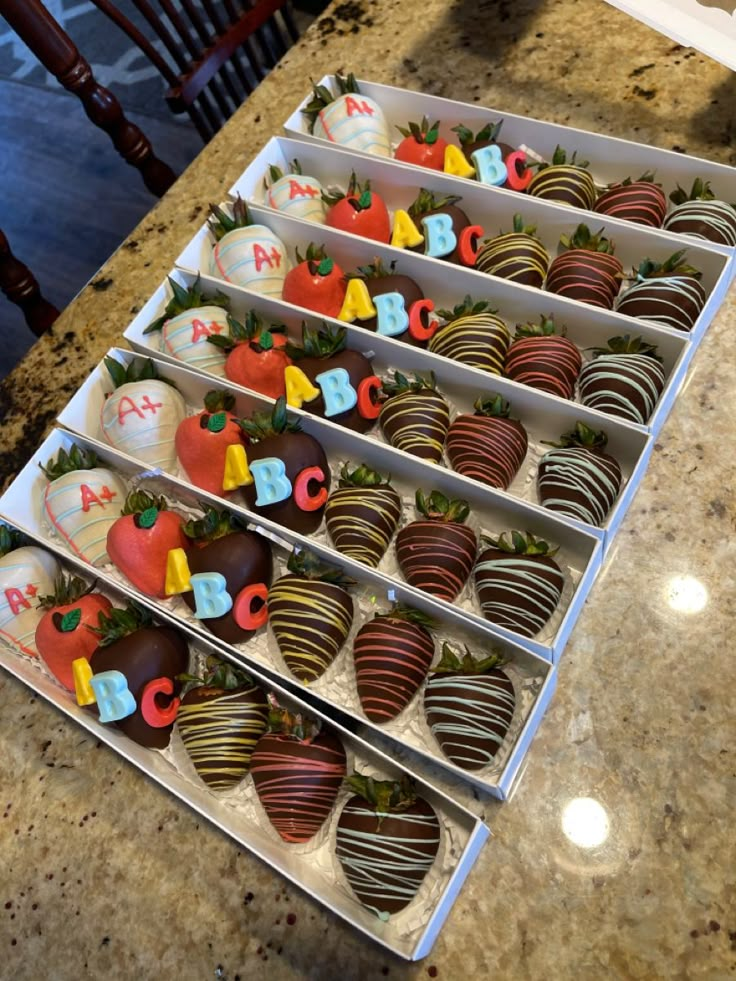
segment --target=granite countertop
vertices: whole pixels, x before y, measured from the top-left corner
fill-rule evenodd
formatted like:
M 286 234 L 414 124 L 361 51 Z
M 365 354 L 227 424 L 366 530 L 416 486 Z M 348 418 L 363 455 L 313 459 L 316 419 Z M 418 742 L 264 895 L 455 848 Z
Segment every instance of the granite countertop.
M 411 967 L 393 959 L 312 902 L 8 676 L 1 675 L 0 839 L 4 866 L 0 894 L 1 976 L 16 979 L 146 978 L 171 974 L 188 979 L 439 978 L 726 979 L 736 970 L 736 839 L 733 834 L 736 786 L 729 630 L 736 614 L 733 539 L 736 529 L 735 439 L 736 389 L 728 374 L 736 328 L 736 297 L 732 291 L 709 330 L 652 456 L 646 476 L 568 645 L 554 702 L 528 755 L 525 775 L 510 803 L 464 799 L 491 824 L 495 837 L 482 853 L 429 959 Z M 385 81 L 735 163 L 733 109 L 736 84 L 732 73 L 595 0 L 466 0 L 414 2 L 335 2 L 130 237 L 0 388 L 3 435 L 0 475 L 10 477 L 31 453 L 58 411 L 169 270 L 174 257 L 203 219 L 207 201 L 218 199 L 270 135 L 277 132 L 309 80 L 337 68 Z M 599 822 L 575 822 L 570 802 L 592 798 Z M 579 837 L 593 827 L 604 840 L 596 845 Z

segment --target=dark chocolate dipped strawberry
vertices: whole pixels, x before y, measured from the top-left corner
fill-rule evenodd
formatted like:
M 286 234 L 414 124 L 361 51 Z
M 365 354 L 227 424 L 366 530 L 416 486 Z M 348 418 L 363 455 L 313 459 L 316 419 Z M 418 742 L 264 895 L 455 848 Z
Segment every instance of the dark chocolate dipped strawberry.
M 465 770 L 477 770 L 491 763 L 502 746 L 514 717 L 516 698 L 513 683 L 501 666 L 504 662 L 498 654 L 476 659 L 466 647 L 462 658 L 446 642 L 442 649 L 441 661 L 432 670 L 424 691 L 424 707 L 428 725 L 443 752 L 451 762 Z
M 378 194 L 370 189 L 370 180 L 360 184 L 353 170 L 348 184 L 346 192 L 323 193 L 322 198 L 327 210 L 325 222 L 328 226 L 366 238 L 388 244 L 391 237 L 391 222 L 386 204 Z
M 521 214 L 515 214 L 513 218 L 513 231 L 505 233 L 484 241 L 476 256 L 475 268 L 482 272 L 536 288 L 542 288 L 550 261 L 550 256 L 536 234 L 536 225 L 525 226 Z
M 89 660 L 94 675 L 110 671 L 118 671 L 123 674 L 137 706 L 132 713 L 112 723 L 127 736 L 143 746 L 162 750 L 168 745 L 174 721 L 174 712 L 164 711 L 171 707 L 166 701 L 177 697 L 181 687 L 177 677 L 188 670 L 189 653 L 185 634 L 173 627 L 153 624 L 149 612 L 131 602 L 126 609 L 111 609 L 109 616 L 99 614 L 99 625 L 96 629 L 99 639 L 99 645 Z M 144 716 L 144 692 L 149 683 L 164 679 L 168 692 L 157 693 L 151 700 L 158 716 L 156 725 L 150 724 Z M 171 721 L 164 721 L 169 714 Z
M 244 435 L 237 418 L 231 411 L 235 404 L 234 396 L 222 390 L 214 390 L 207 393 L 204 400 L 204 409 L 193 416 L 188 417 L 179 424 L 175 438 L 177 457 L 191 483 L 215 495 L 226 496 L 230 493 L 223 489 L 223 482 L 227 452 L 231 445 L 244 445 Z
M 567 250 L 553 259 L 548 271 L 545 289 L 550 292 L 597 307 L 612 309 L 624 275 L 621 262 L 613 255 L 615 244 L 602 236 L 602 230 L 592 235 L 587 225 L 581 223 L 571 236 L 561 236 L 560 242 Z
M 256 310 L 249 310 L 242 324 L 229 314 L 227 318 L 229 334 L 217 334 L 208 338 L 209 343 L 226 353 L 225 376 L 231 381 L 271 398 L 277 398 L 285 393 L 284 369 L 292 363 L 286 349 L 287 341 L 285 325 L 281 324 L 266 325 Z
M 284 841 L 304 845 L 317 834 L 332 810 L 346 772 L 346 755 L 340 740 L 329 730 L 320 728 L 320 723 L 280 709 L 272 702 L 269 724 L 271 729 L 261 737 L 252 756 L 250 770 L 258 797 L 273 827 Z
M 503 534 L 496 538 L 483 537 L 481 552 L 476 563 L 474 574 L 476 591 L 483 616 L 490 622 L 528 637 L 536 636 L 547 623 L 558 606 L 564 585 L 563 573 L 553 557 L 557 550 L 530 534 L 525 535 L 513 530 L 510 543 Z
M 323 316 L 337 318 L 342 308 L 346 291 L 346 284 L 343 271 L 333 259 L 326 254 L 324 247 L 310 243 L 303 258 L 296 249 L 297 265 L 288 272 L 284 280 L 282 297 L 284 301 L 309 309 Z
M 379 422 L 384 435 L 391 445 L 415 456 L 438 464 L 441 459 L 449 424 L 449 408 L 445 399 L 436 389 L 436 382 L 433 372 L 427 379 L 417 374 L 411 383 L 401 372 L 394 372 L 394 382 L 383 382 L 382 388 L 387 398 L 380 409 Z
M 216 792 L 229 790 L 241 782 L 249 771 L 252 754 L 259 739 L 268 729 L 269 705 L 266 695 L 242 669 L 210 655 L 207 659 L 204 677 L 181 674 L 178 680 L 185 683 L 184 693 L 177 711 L 176 724 L 184 746 L 199 776 L 209 789 Z
M 437 195 L 423 187 L 414 201 L 408 209 L 408 213 L 419 230 L 424 232 L 425 240 L 422 244 L 410 247 L 409 251 L 430 255 L 461 265 L 465 264 L 461 259 L 459 242 L 461 232 L 471 224 L 466 212 L 456 205 L 462 198 L 456 195 Z M 452 224 L 452 231 L 456 240 L 456 245 L 451 251 L 447 252 L 432 250 L 432 242 L 423 225 L 423 219 L 440 214 L 447 215 Z
M 274 573 L 270 543 L 265 537 L 247 529 L 246 525 L 229 512 L 209 507 L 201 519 L 187 521 L 183 530 L 193 545 L 188 554 L 188 563 L 191 574 L 217 573 L 224 578 L 226 589 L 234 603 L 229 611 L 219 616 L 201 618 L 200 622 L 218 638 L 230 644 L 238 644 L 249 640 L 255 633 L 255 629 L 242 627 L 238 621 L 242 618 L 236 604 L 239 594 L 247 587 L 262 584 L 269 586 Z M 182 593 L 182 597 L 189 608 L 194 611 L 197 605 L 192 591 Z
M 670 199 L 676 206 L 665 219 L 663 226 L 665 230 L 691 236 L 731 247 L 736 247 L 736 206 L 716 198 L 707 181 L 696 178 L 689 193 L 679 186 L 670 195 Z
M 391 262 L 390 266 L 386 267 L 382 260 L 376 258 L 373 263 L 358 267 L 357 274 L 348 274 L 348 279 L 358 278 L 364 281 L 369 295 L 371 299 L 382 294 L 397 293 L 402 296 L 407 314 L 414 303 L 425 298 L 422 288 L 411 278 L 396 272 L 396 261 Z M 356 325 L 375 332 L 378 325 L 377 316 L 355 320 Z M 426 346 L 426 341 L 420 341 L 414 338 L 407 329 L 403 334 L 399 335 L 399 339 L 414 346 Z
M 326 527 L 332 544 L 342 554 L 372 567 L 377 566 L 386 551 L 395 532 L 402 514 L 402 504 L 400 496 L 390 484 L 389 480 L 363 463 L 351 472 L 347 463 L 342 467 L 339 485 L 330 495 L 325 510 Z
M 437 313 L 445 322 L 430 339 L 428 348 L 431 352 L 492 374 L 498 375 L 502 374 L 505 355 L 510 342 L 510 333 L 505 323 L 498 317 L 488 301 L 475 301 L 468 295 L 451 311 L 442 309 Z
M 615 458 L 604 452 L 608 439 L 605 431 L 595 431 L 579 421 L 574 430 L 561 436 L 559 442 L 548 444 L 556 448 L 545 453 L 539 462 L 537 484 L 541 505 L 548 509 L 596 526 L 603 524 L 621 489 L 622 479 L 621 467 Z
M 643 425 L 648 421 L 664 389 L 666 377 L 656 346 L 643 341 L 641 337 L 626 336 L 610 338 L 606 348 L 592 348 L 592 359 L 583 366 L 579 379 L 579 395 L 581 403 L 590 408 Z
M 97 627 L 99 614 L 109 614 L 112 608 L 111 600 L 94 590 L 95 583 L 89 584 L 81 578 L 60 573 L 55 580 L 53 592 L 49 595 L 38 597 L 38 605 L 44 612 L 35 630 L 35 643 L 39 656 L 53 676 L 68 690 L 75 691 L 75 685 L 72 667 L 73 661 L 79 658 L 89 659 L 100 641 L 93 628 Z
M 702 274 L 698 270 L 684 262 L 685 250 L 673 254 L 661 264 L 646 258 L 632 274 L 633 284 L 625 289 L 617 300 L 616 310 L 620 313 L 683 331 L 691 331 L 706 303 L 706 293 L 700 281 Z
M 498 140 L 503 124 L 503 119 L 495 123 L 489 123 L 476 133 L 467 127 L 461 124 L 451 128 L 458 136 L 461 148 L 469 164 L 475 165 L 471 154 L 487 146 L 494 145 L 499 147 L 502 158 L 505 158 L 516 149 L 509 144 Z
M 304 470 L 311 470 L 307 488 L 311 496 L 310 509 L 304 510 L 298 505 L 295 492 L 280 501 L 257 503 L 258 489 L 254 483 L 243 487 L 243 494 L 248 508 L 299 533 L 308 534 L 315 532 L 321 523 L 324 510 L 324 502 L 314 508 L 315 498 L 325 497 L 330 485 L 330 471 L 324 451 L 316 439 L 310 435 L 301 431 L 299 420 L 288 418 L 285 398 L 279 398 L 271 412 L 256 412 L 250 420 L 241 420 L 241 424 L 250 441 L 248 448 L 248 463 L 273 457 L 283 462 L 285 473 L 294 491 L 297 478 Z M 309 490 L 317 485 L 326 490 L 324 495 Z
M 397 602 L 389 612 L 377 615 L 361 627 L 354 640 L 353 653 L 358 693 L 362 708 L 368 719 L 379 724 L 387 722 L 399 715 L 414 697 L 425 678 L 434 655 L 434 642 L 430 630 L 434 625 L 433 621 L 423 613 Z
M 409 584 L 445 601 L 452 602 L 462 590 L 471 573 L 477 549 L 477 535 L 464 523 L 470 512 L 468 503 L 463 500 L 450 500 L 438 491 L 432 491 L 427 498 L 421 490 L 416 490 L 416 508 L 421 517 L 400 529 L 396 541 L 396 554 L 402 573 Z
M 537 171 L 526 189 L 530 195 L 587 210 L 592 210 L 596 197 L 596 187 L 592 176 L 587 169 L 589 161 L 577 161 L 577 151 L 572 154 L 568 162 L 567 151 L 557 145 L 552 161 L 534 165 Z
M 144 491 L 136 490 L 128 494 L 120 516 L 108 530 L 106 547 L 110 560 L 131 582 L 141 592 L 148 596 L 166 598 L 166 577 L 168 554 L 171 549 L 189 549 L 189 542 L 183 531 L 184 520 L 179 514 L 168 509 L 168 503 L 164 497 L 151 495 Z
M 295 363 L 304 373 L 313 385 L 317 385 L 317 376 L 332 369 L 341 369 L 347 373 L 349 383 L 357 392 L 362 381 L 375 375 L 369 358 L 359 352 L 347 348 L 347 333 L 346 328 L 329 325 L 323 322 L 319 328 L 313 328 L 302 322 L 302 348 L 290 344 L 288 349 Z M 357 404 L 352 409 L 329 416 L 330 420 L 356 432 L 366 432 L 373 426 L 375 419 L 362 417 Z M 303 401 L 302 408 L 312 414 L 325 417 L 325 402 L 322 394 L 318 394 L 314 399 Z
M 492 393 L 486 397 L 480 397 L 475 403 L 476 414 L 464 414 L 457 417 L 449 428 L 446 445 L 448 458 L 453 469 L 463 475 L 493 487 L 507 489 L 516 475 L 526 455 L 528 444 L 527 434 L 521 422 L 510 418 L 510 404 L 498 394 Z
M 600 194 L 594 205 L 594 210 L 598 213 L 633 222 L 645 226 L 657 228 L 661 227 L 667 210 L 667 201 L 660 184 L 654 182 L 654 173 L 647 172 L 637 180 L 632 180 L 630 177 L 621 182 L 612 184 Z
M 411 781 L 406 776 L 400 781 L 380 781 L 355 773 L 347 780 L 355 795 L 348 800 L 341 813 L 336 830 L 336 854 L 351 888 L 359 901 L 382 921 L 399 912 L 412 902 L 435 860 L 441 840 L 440 824 L 434 809 L 426 800 L 417 796 Z
M 335 659 L 345 643 L 353 623 L 354 609 L 348 586 L 353 584 L 340 568 L 322 563 L 318 557 L 307 551 L 295 552 L 288 559 L 288 572 L 277 580 L 269 591 L 267 603 L 270 625 L 284 661 L 291 672 L 301 681 L 308 683 L 319 679 Z
M 409 122 L 407 127 L 396 127 L 404 137 L 397 147 L 394 155 L 397 160 L 410 164 L 440 171 L 444 171 L 444 160 L 447 141 L 439 135 L 439 121 L 430 123 L 429 118 L 424 116 L 421 123 Z
M 574 398 L 575 385 L 582 365 L 582 357 L 576 345 L 565 336 L 565 328 L 556 328 L 553 318 L 541 316 L 539 324 L 529 323 L 517 326 L 514 340 L 506 355 L 505 370 L 508 377 L 515 381 L 533 388 L 567 399 Z

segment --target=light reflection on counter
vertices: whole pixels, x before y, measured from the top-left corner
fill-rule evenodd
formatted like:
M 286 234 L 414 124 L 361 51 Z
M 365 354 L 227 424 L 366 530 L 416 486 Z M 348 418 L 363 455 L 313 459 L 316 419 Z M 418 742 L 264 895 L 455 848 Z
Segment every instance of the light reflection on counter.
M 598 847 L 605 842 L 609 835 L 610 825 L 608 815 L 604 807 L 595 799 L 588 797 L 580 797 L 572 800 L 566 804 L 562 812 L 562 828 L 565 835 L 573 844 L 586 849 Z
M 701 612 L 707 604 L 709 599 L 707 587 L 699 580 L 694 577 L 686 575 L 673 577 L 668 583 L 666 589 L 667 602 L 671 609 L 677 612 L 687 614 L 693 614 Z

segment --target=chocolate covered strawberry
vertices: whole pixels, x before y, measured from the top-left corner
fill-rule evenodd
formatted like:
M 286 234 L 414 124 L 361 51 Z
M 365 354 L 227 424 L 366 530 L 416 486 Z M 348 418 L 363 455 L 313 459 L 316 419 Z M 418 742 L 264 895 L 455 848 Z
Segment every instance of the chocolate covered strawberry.
M 582 365 L 582 357 L 576 345 L 565 336 L 565 327 L 557 328 L 552 317 L 541 316 L 539 324 L 529 323 L 517 326 L 514 340 L 506 355 L 505 372 L 509 378 L 527 386 L 567 399 L 573 399 L 576 381 Z
M 679 186 L 669 196 L 675 207 L 666 218 L 663 225 L 664 230 L 687 235 L 730 247 L 736 247 L 736 206 L 716 198 L 707 181 L 696 178 L 689 193 Z
M 272 704 L 270 730 L 261 737 L 252 756 L 250 770 L 258 797 L 273 827 L 286 843 L 305 844 L 315 836 L 330 815 L 346 772 L 346 755 L 340 740 L 327 729 L 321 729 L 318 721 L 294 715 Z
M 661 185 L 654 182 L 654 174 L 647 172 L 637 180 L 627 178 L 621 182 L 610 185 L 603 191 L 594 204 L 594 210 L 599 213 L 650 227 L 658 228 L 662 226 L 667 208 L 667 202 Z
M 38 654 L 35 641 L 35 631 L 43 615 L 37 604 L 37 595 L 51 592 L 60 570 L 59 563 L 51 553 L 30 543 L 22 533 L 4 524 L 0 524 L 0 642 L 10 645 L 13 650 L 32 657 Z
M 498 140 L 503 124 L 503 119 L 495 123 L 489 123 L 479 131 L 474 133 L 474 131 L 462 124 L 453 127 L 452 131 L 457 133 L 461 148 L 469 164 L 475 165 L 471 154 L 487 146 L 498 146 L 502 157 L 506 157 L 515 150 L 510 144 Z
M 440 171 L 444 171 L 444 160 L 447 141 L 439 135 L 439 121 L 431 123 L 425 115 L 420 123 L 409 122 L 407 127 L 396 126 L 403 138 L 397 147 L 394 155 L 396 160 L 410 164 Z
M 264 200 L 268 206 L 285 213 L 289 216 L 324 224 L 326 219 L 326 207 L 322 199 L 324 189 L 320 181 L 313 177 L 303 174 L 297 159 L 290 162 L 286 175 L 280 168 L 273 165 L 269 167 L 268 177 L 264 180 Z
M 497 539 L 483 536 L 481 550 L 474 571 L 476 592 L 483 616 L 488 621 L 527 637 L 532 637 L 538 634 L 551 618 L 559 603 L 564 585 L 563 573 L 553 557 L 558 549 L 551 549 L 548 543 L 531 535 L 512 531 L 510 543 L 502 533 Z
M 342 308 L 347 287 L 343 271 L 332 258 L 328 257 L 323 247 L 310 243 L 303 258 L 297 249 L 296 253 L 297 265 L 289 271 L 284 282 L 282 297 L 284 301 L 306 308 L 324 316 L 337 318 Z
M 470 512 L 468 503 L 463 500 L 451 500 L 435 490 L 427 498 L 421 490 L 416 490 L 416 508 L 421 517 L 401 529 L 396 538 L 396 553 L 401 572 L 409 584 L 447 602 L 452 602 L 462 590 L 470 575 L 476 555 L 477 541 L 475 533 L 465 523 Z
M 350 149 L 385 157 L 390 156 L 390 140 L 388 126 L 384 113 L 376 102 L 362 93 L 353 72 L 346 76 L 336 73 L 334 82 L 337 92 L 335 96 L 326 86 L 313 85 L 312 98 L 301 112 L 306 117 L 309 131 L 313 135 Z
M 320 526 L 330 485 L 330 472 L 326 456 L 319 442 L 312 436 L 302 431 L 298 419 L 289 419 L 285 398 L 279 398 L 271 412 L 256 412 L 250 420 L 241 420 L 241 424 L 250 442 L 247 455 L 250 466 L 256 461 L 277 459 L 283 463 L 284 475 L 291 484 L 292 492 L 279 500 L 260 499 L 258 486 L 253 482 L 242 488 L 247 508 L 301 534 L 312 534 Z M 306 472 L 297 488 L 297 478 Z
M 230 790 L 239 784 L 248 773 L 253 752 L 258 741 L 268 728 L 269 705 L 265 692 L 240 668 L 212 656 L 207 658 L 205 676 L 182 675 L 179 680 L 187 682 L 176 716 L 176 724 L 184 746 L 197 773 L 210 790 L 217 792 Z
M 165 586 L 168 555 L 170 550 L 179 548 L 188 549 L 189 542 L 183 530 L 184 520 L 180 515 L 168 509 L 168 503 L 164 497 L 151 495 L 144 491 L 138 490 L 131 492 L 126 499 L 121 515 L 107 531 L 107 550 L 110 560 L 130 581 L 136 589 L 148 596 L 163 598 L 167 595 Z
M 286 350 L 287 341 L 285 325 L 281 324 L 266 325 L 260 315 L 255 310 L 249 310 L 242 324 L 229 315 L 227 319 L 229 330 L 226 335 L 218 335 L 209 339 L 210 344 L 227 353 L 225 375 L 231 381 L 271 398 L 277 398 L 285 393 L 284 370 L 292 361 Z
M 537 170 L 527 189 L 528 193 L 533 196 L 587 210 L 592 210 L 596 197 L 596 187 L 592 176 L 587 169 L 589 161 L 577 161 L 577 151 L 572 154 L 568 162 L 568 152 L 557 145 L 551 162 L 545 162 L 535 165 Z
M 260 294 L 280 299 L 289 264 L 286 248 L 281 239 L 266 226 L 261 224 L 254 224 L 244 201 L 239 195 L 229 211 L 210 204 L 211 217 L 209 227 L 215 241 L 210 261 L 209 271 L 211 275 Z
M 189 653 L 186 635 L 172 626 L 154 625 L 148 611 L 131 602 L 125 609 L 113 608 L 108 616 L 101 613 L 96 631 L 100 643 L 89 660 L 94 675 L 115 670 L 121 673 L 135 702 L 135 709 L 128 715 L 112 723 L 127 736 L 139 744 L 150 748 L 163 749 L 168 745 L 176 713 L 176 703 L 181 687 L 177 677 L 188 670 Z M 147 688 L 151 683 L 155 683 L 154 692 Z
M 200 622 L 218 638 L 230 644 L 244 643 L 254 635 L 255 629 L 243 616 L 237 603 L 238 597 L 246 588 L 262 584 L 268 587 L 272 580 L 273 568 L 270 542 L 264 536 L 247 529 L 245 523 L 227 511 L 220 511 L 210 506 L 201 519 L 187 522 L 183 529 L 188 541 L 193 545 L 188 554 L 188 563 L 191 574 L 216 573 L 224 578 L 226 590 L 233 602 L 230 610 L 218 616 L 201 618 Z M 182 597 L 191 610 L 197 609 L 193 592 L 184 592 Z M 251 614 L 255 606 L 251 602 L 245 612 Z
M 685 254 L 684 249 L 674 254 L 662 263 L 646 258 L 632 274 L 633 284 L 625 289 L 617 299 L 616 310 L 620 313 L 683 331 L 690 331 L 695 325 L 705 305 L 707 296 L 701 282 L 701 272 L 683 261 Z
M 386 398 L 381 407 L 379 421 L 383 434 L 391 445 L 410 454 L 435 463 L 441 460 L 449 425 L 449 407 L 444 397 L 436 389 L 436 382 L 433 372 L 427 378 L 417 374 L 412 382 L 399 372 L 394 372 L 394 381 L 384 382 L 382 386 Z
M 536 234 L 536 226 L 525 226 L 521 214 L 515 214 L 513 220 L 513 231 L 505 233 L 484 241 L 476 256 L 475 268 L 482 272 L 536 288 L 542 288 L 550 261 L 550 256 Z
M 160 350 L 182 361 L 189 367 L 221 377 L 225 376 L 225 354 L 206 342 L 211 337 L 227 333 L 228 328 L 227 313 L 229 309 L 229 299 L 219 291 L 202 293 L 199 275 L 191 287 L 182 286 L 172 277 L 167 278 L 172 295 L 162 315 L 155 319 L 144 331 L 144 335 L 160 331 Z
M 610 338 L 606 348 L 592 348 L 592 359 L 583 366 L 579 380 L 579 394 L 581 403 L 586 406 L 629 421 L 643 425 L 648 421 L 664 389 L 666 377 L 656 346 L 646 342 L 640 337 L 625 336 Z
M 456 205 L 462 198 L 456 195 L 437 195 L 423 187 L 408 209 L 408 213 L 419 230 L 423 232 L 425 240 L 422 244 L 410 247 L 409 251 L 441 258 L 457 264 L 464 265 L 460 251 L 460 235 L 471 223 L 465 211 Z M 436 241 L 425 224 L 425 220 L 434 215 L 446 215 L 451 224 L 452 237 L 444 234 Z M 443 243 L 447 237 L 452 247 L 448 249 Z
M 348 275 L 348 279 L 359 278 L 364 281 L 369 295 L 372 299 L 380 295 L 392 293 L 398 293 L 403 299 L 405 311 L 408 313 L 415 302 L 424 299 L 424 294 L 420 286 L 412 278 L 396 272 L 396 262 L 392 262 L 387 268 L 381 259 L 376 259 L 373 263 L 358 267 L 358 273 Z M 376 316 L 357 320 L 356 325 L 375 332 L 379 323 Z M 415 346 L 426 346 L 426 341 L 417 341 L 408 330 L 398 336 L 399 339 Z
M 361 627 L 354 640 L 353 653 L 358 694 L 363 711 L 369 720 L 380 724 L 392 720 L 402 712 L 414 697 L 425 679 L 434 655 L 434 641 L 430 631 L 434 624 L 427 615 L 397 602 L 389 612 L 377 615 Z
M 448 458 L 453 469 L 463 475 L 495 488 L 508 489 L 522 464 L 527 452 L 528 440 L 525 429 L 520 421 L 510 418 L 510 405 L 502 396 L 492 393 L 486 397 L 480 397 L 475 403 L 475 415 L 464 414 L 457 417 L 449 428 L 446 445 Z
M 339 486 L 330 494 L 325 511 L 326 526 L 331 542 L 337 550 L 355 560 L 373 567 L 377 566 L 385 553 L 396 530 L 402 513 L 402 504 L 400 496 L 387 479 L 363 463 L 351 472 L 347 463 L 342 468 Z
M 561 236 L 560 241 L 566 250 L 552 261 L 548 271 L 545 289 L 550 292 L 597 307 L 612 309 L 624 275 L 621 262 L 613 255 L 615 244 L 602 236 L 602 230 L 592 235 L 587 225 L 581 223 L 571 236 Z
M 561 435 L 559 442 L 550 444 L 555 448 L 545 453 L 539 462 L 537 484 L 541 504 L 548 509 L 596 526 L 604 523 L 620 492 L 623 479 L 620 463 L 604 450 L 609 439 L 604 431 L 595 431 L 579 421 L 574 430 Z
M 445 642 L 442 649 L 441 661 L 433 668 L 424 691 L 424 705 L 427 722 L 444 755 L 453 763 L 465 770 L 477 770 L 492 763 L 507 735 L 514 716 L 516 697 L 513 683 L 501 666 L 504 662 L 499 655 L 490 655 L 476 660 L 467 648 L 462 657 Z
M 289 556 L 287 573 L 275 581 L 268 594 L 268 609 L 269 623 L 284 661 L 291 672 L 301 681 L 308 683 L 320 678 L 337 656 L 345 643 L 353 623 L 354 609 L 348 586 L 352 584 L 340 568 L 324 564 L 315 554 L 305 551 L 295 552 Z
M 231 411 L 235 404 L 234 396 L 224 391 L 212 390 L 205 397 L 203 410 L 181 422 L 176 432 L 175 443 L 178 460 L 191 483 L 215 495 L 226 496 L 230 493 L 222 488 L 227 452 L 230 446 L 244 444 L 244 434 L 237 417 Z
M 345 804 L 337 824 L 335 852 L 351 888 L 361 903 L 383 921 L 404 909 L 415 897 L 425 877 L 434 864 L 441 840 L 440 824 L 434 809 L 426 800 L 417 796 L 412 783 L 407 776 L 400 781 L 381 781 L 355 773 L 347 781 L 355 793 Z
M 437 313 L 445 322 L 430 339 L 428 347 L 431 352 L 492 374 L 499 375 L 503 372 L 504 359 L 510 342 L 510 333 L 505 323 L 498 317 L 488 301 L 475 301 L 468 295 L 451 311 L 442 309 Z
M 323 202 L 327 209 L 325 222 L 328 226 L 366 238 L 388 244 L 391 237 L 391 224 L 388 210 L 384 201 L 377 193 L 371 190 L 370 180 L 360 184 L 353 170 L 348 184 L 346 192 L 323 193 Z
M 53 676 L 68 690 L 75 691 L 72 663 L 79 658 L 84 658 L 89 661 L 100 640 L 92 628 L 98 627 L 100 613 L 108 615 L 113 607 L 110 600 L 81 578 L 62 573 L 55 579 L 53 591 L 49 594 L 39 597 L 39 606 L 45 611 L 36 628 L 35 643 L 40 657 Z

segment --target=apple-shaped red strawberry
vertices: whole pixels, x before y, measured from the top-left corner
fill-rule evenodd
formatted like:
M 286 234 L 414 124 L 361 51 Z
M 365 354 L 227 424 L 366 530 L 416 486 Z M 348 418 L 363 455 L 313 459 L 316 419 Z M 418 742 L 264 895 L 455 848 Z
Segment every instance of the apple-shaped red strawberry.
M 215 495 L 228 496 L 228 492 L 222 489 L 227 451 L 231 445 L 242 445 L 245 438 L 237 418 L 231 411 L 235 403 L 234 397 L 225 391 L 212 390 L 205 397 L 203 410 L 181 422 L 177 430 L 175 440 L 177 457 L 191 483 Z
M 121 515 L 107 532 L 107 551 L 112 562 L 131 582 L 139 590 L 146 595 L 161 598 L 166 598 L 165 582 L 168 554 L 171 549 L 189 547 L 189 541 L 183 531 L 183 518 L 169 509 L 165 497 L 155 497 L 141 490 L 130 492 Z
M 293 362 L 285 349 L 287 344 L 286 329 L 282 324 L 265 325 L 259 314 L 254 310 L 249 310 L 243 323 L 238 322 L 235 318 L 228 316 L 229 335 L 220 334 L 207 338 L 210 344 L 227 353 L 225 365 L 225 376 L 231 381 L 271 398 L 277 398 L 285 393 L 284 369 Z
M 429 120 L 425 115 L 420 124 L 413 122 L 408 123 L 408 128 L 396 126 L 403 137 L 394 154 L 396 160 L 419 166 L 442 171 L 444 167 L 444 159 L 447 141 L 439 136 L 439 121 L 430 124 Z
M 81 578 L 62 574 L 57 577 L 52 595 L 39 597 L 39 605 L 46 610 L 36 629 L 35 640 L 39 655 L 53 676 L 68 690 L 74 691 L 75 687 L 72 664 L 75 659 L 84 658 L 89 661 L 99 642 L 99 638 L 92 628 L 98 628 L 100 613 L 108 615 L 113 607 L 111 601 L 99 592 L 94 592 L 94 582 L 91 586 Z
M 347 288 L 343 271 L 332 258 L 328 257 L 323 247 L 310 242 L 304 258 L 296 250 L 297 265 L 289 271 L 284 281 L 282 297 L 284 301 L 312 310 L 322 315 L 337 318 L 342 308 Z
M 330 194 L 322 193 L 323 201 L 328 207 L 326 218 L 326 224 L 331 227 L 363 237 L 385 243 L 389 242 L 391 235 L 391 224 L 387 207 L 382 198 L 370 188 L 370 181 L 366 181 L 362 184 L 358 183 L 356 175 L 353 170 L 346 193 L 337 192 Z

